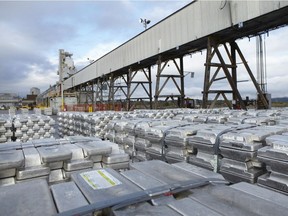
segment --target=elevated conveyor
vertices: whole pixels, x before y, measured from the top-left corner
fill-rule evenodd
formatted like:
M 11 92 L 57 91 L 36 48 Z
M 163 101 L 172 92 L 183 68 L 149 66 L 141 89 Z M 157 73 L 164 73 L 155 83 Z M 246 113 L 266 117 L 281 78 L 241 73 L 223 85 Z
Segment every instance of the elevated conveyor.
M 286 25 L 288 22 L 288 1 L 266 1 L 256 0 L 250 1 L 228 0 L 218 0 L 212 1 L 200 0 L 196 0 L 179 10 L 169 16 L 143 32 L 134 37 L 92 63 L 64 81 L 64 90 L 76 88 L 87 84 L 88 82 L 96 84 L 103 81 L 103 76 L 114 77 L 118 77 L 128 73 L 152 66 L 161 62 L 178 58 L 182 58 L 184 55 L 199 51 L 207 48 L 207 42 L 209 37 L 217 38 L 219 44 L 230 42 L 243 37 L 252 36 Z M 129 85 L 128 79 L 126 84 Z M 184 75 L 180 73 L 180 77 Z

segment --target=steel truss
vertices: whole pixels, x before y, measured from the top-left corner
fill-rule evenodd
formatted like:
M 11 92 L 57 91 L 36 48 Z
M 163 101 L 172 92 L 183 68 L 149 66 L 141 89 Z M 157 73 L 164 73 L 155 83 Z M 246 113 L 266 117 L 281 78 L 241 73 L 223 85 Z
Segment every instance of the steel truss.
M 260 99 L 267 110 L 269 107 L 268 103 L 253 74 L 246 60 L 239 47 L 235 41 L 229 42 L 230 46 L 230 52 L 226 43 L 219 43 L 214 37 L 208 37 L 207 52 L 205 67 L 202 108 L 213 108 L 221 94 L 226 104 L 230 109 L 235 108 L 247 109 L 245 102 L 243 101 L 239 91 L 237 87 L 237 76 L 236 53 L 239 56 L 248 74 L 256 89 Z M 232 89 L 226 90 L 210 90 L 213 83 L 226 78 L 231 88 Z M 226 63 L 224 59 L 219 50 L 219 45 L 223 45 L 227 55 L 230 62 Z M 209 107 L 208 103 L 208 98 L 209 94 L 217 94 Z M 232 94 L 232 98 L 235 103 L 231 104 L 227 98 L 226 94 Z M 221 69 L 224 73 L 224 77 L 217 77 Z M 218 57 L 219 63 L 212 62 L 214 56 Z M 212 68 L 217 68 L 213 73 L 211 72 Z
M 183 56 L 179 57 L 179 64 L 177 63 L 175 59 L 169 60 L 167 60 L 163 62 L 161 60 L 161 56 L 159 56 L 159 58 L 157 62 L 158 68 L 157 66 L 156 83 L 154 101 L 155 109 L 157 109 L 158 108 L 159 98 L 165 98 L 165 101 L 168 101 L 170 99 L 179 107 L 183 107 L 184 105 L 184 99 L 185 95 L 184 88 L 184 73 L 183 60 Z M 170 79 L 172 80 L 178 91 L 176 94 L 165 95 L 161 94 L 162 91 Z M 166 74 L 162 74 L 169 61 L 172 61 L 175 65 L 177 69 L 177 74 L 170 75 Z M 160 84 L 160 80 L 163 79 L 164 81 L 161 86 Z M 177 98 L 177 100 L 174 99 Z
M 94 90 L 95 87 L 94 80 L 91 81 L 85 84 L 80 85 L 77 89 L 73 89 L 78 92 L 77 101 L 78 104 L 82 104 L 87 106 L 87 108 L 89 104 L 90 105 L 94 104 L 95 100 L 94 95 L 95 91 Z
M 128 73 L 127 88 L 127 110 L 133 110 L 138 104 L 142 104 L 146 109 L 152 109 L 152 87 L 151 72 L 151 68 L 150 66 L 147 68 L 142 68 L 138 70 L 134 70 L 133 72 L 132 68 L 130 68 Z M 143 94 L 142 96 L 135 94 L 137 89 L 142 89 L 147 94 Z M 141 80 L 137 80 L 135 75 L 139 74 L 140 73 L 144 74 L 144 78 Z M 135 96 L 133 98 L 133 95 L 137 95 Z M 148 101 L 148 106 L 147 104 Z

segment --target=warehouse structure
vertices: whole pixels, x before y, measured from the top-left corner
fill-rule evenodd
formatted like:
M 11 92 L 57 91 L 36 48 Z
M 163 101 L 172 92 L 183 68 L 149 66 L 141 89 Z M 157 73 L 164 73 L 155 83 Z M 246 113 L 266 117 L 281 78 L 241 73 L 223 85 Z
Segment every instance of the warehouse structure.
M 121 91 L 124 95 L 128 110 L 132 109 L 137 101 L 147 105 L 150 109 L 154 100 L 154 108 L 157 108 L 159 100 L 174 100 L 182 108 L 185 102 L 183 57 L 202 50 L 207 49 L 203 90 L 202 108 L 212 107 L 221 95 L 229 107 L 246 109 L 246 105 L 237 87 L 237 68 L 236 59 L 240 59 L 243 64 L 248 75 L 255 87 L 255 91 L 258 96 L 258 106 L 265 109 L 269 108 L 269 94 L 261 87 L 262 83 L 256 79 L 236 41 L 240 38 L 257 36 L 276 28 L 282 27 L 288 23 L 288 1 L 238 1 L 234 0 L 228 1 L 207 1 L 199 0 L 194 1 L 128 41 L 95 61 L 81 70 L 65 79 L 61 75 L 64 70 L 59 67 L 61 91 L 66 92 L 84 92 L 86 96 L 86 103 L 91 105 L 95 110 L 97 104 L 106 102 L 115 103 L 115 96 L 117 91 Z M 213 89 L 211 84 L 223 79 L 227 80 L 229 88 L 225 89 Z M 163 94 L 163 89 L 170 80 L 178 91 L 171 94 Z M 153 94 L 152 90 L 152 78 L 151 69 L 155 64 L 157 67 L 155 90 Z M 170 62 L 176 66 L 177 74 L 165 74 L 165 69 Z M 143 93 L 141 97 L 135 95 L 135 91 L 141 89 Z M 137 74 L 141 74 L 146 78 L 139 80 L 137 79 Z M 59 58 L 59 65 L 64 58 L 60 53 Z M 119 79 L 123 81 L 121 85 L 116 84 Z M 104 91 L 108 91 L 107 97 L 103 97 Z M 212 105 L 208 102 L 212 100 Z
M 2 109 L 6 109 L 10 107 L 18 107 L 21 102 L 21 100 L 19 96 L 17 94 L 13 93 L 0 93 L 0 106 Z

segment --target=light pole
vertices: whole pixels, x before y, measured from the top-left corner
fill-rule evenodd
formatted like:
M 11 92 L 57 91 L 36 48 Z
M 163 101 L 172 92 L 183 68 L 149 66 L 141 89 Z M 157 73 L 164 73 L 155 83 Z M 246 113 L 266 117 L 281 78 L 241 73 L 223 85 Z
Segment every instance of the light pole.
M 147 28 L 147 25 L 152 21 L 140 18 L 139 21 L 141 23 L 142 23 L 146 31 Z

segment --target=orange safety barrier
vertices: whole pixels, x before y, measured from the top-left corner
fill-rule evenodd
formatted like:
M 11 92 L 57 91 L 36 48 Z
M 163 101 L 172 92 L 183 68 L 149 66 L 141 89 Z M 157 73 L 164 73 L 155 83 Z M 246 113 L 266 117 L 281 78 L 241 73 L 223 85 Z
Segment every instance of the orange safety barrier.
M 121 111 L 122 109 L 122 104 L 120 103 L 115 103 L 114 105 L 112 104 L 93 104 L 95 105 L 90 104 L 86 104 L 68 105 L 64 105 L 64 107 L 65 111 L 84 112 L 107 111 L 105 110 Z

